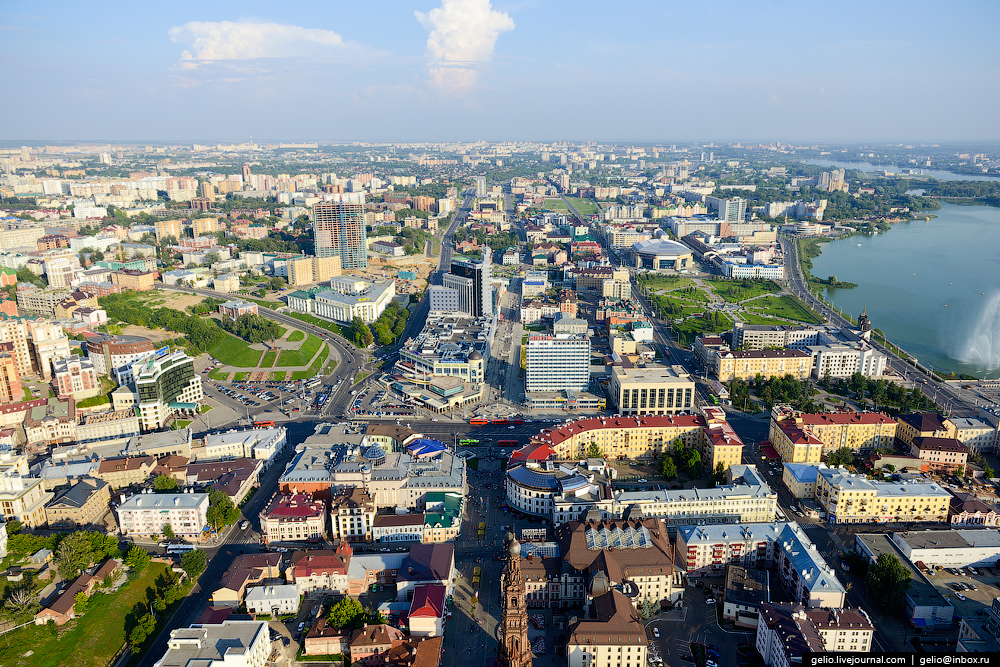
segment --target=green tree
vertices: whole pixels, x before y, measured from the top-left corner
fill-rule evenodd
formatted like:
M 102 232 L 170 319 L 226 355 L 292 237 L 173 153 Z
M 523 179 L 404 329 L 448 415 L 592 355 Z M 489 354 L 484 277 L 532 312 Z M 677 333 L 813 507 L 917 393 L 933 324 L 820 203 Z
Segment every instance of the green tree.
M 161 532 L 166 539 L 171 540 L 176 537 L 171 525 L 171 524 L 167 523 L 163 525 Z
M 124 560 L 125 565 L 136 572 L 140 572 L 151 563 L 151 558 L 147 551 L 141 547 L 133 545 L 129 550 Z
M 139 619 L 138 624 L 129 632 L 129 644 L 134 652 L 138 652 L 142 645 L 155 629 L 156 623 L 155 617 L 151 614 L 147 613 Z
M 911 584 L 910 570 L 893 554 L 884 552 L 868 570 L 866 581 L 866 589 L 878 607 L 885 611 L 900 615 L 905 613 L 906 603 L 906 593 Z
M 696 449 L 687 449 L 685 455 L 685 471 L 691 478 L 700 476 L 702 469 L 701 453 Z
M 718 462 L 716 466 L 714 473 L 714 478 L 717 484 L 723 484 L 726 480 L 726 471 L 724 466 L 722 462 Z
M 660 461 L 660 471 L 663 476 L 669 480 L 672 480 L 676 478 L 678 473 L 678 469 L 673 457 L 668 452 L 664 452 Z
M 274 276 L 269 279 L 268 283 L 271 289 L 276 291 L 287 285 L 287 281 L 283 278 L 278 276 Z
M 74 612 L 81 615 L 85 613 L 89 599 L 87 595 L 84 591 L 79 591 L 74 597 Z
M 154 479 L 153 484 L 154 490 L 159 491 L 167 492 L 176 490 L 178 486 L 176 479 L 168 475 L 160 474 Z
M 992 479 L 995 475 L 995 471 L 988 465 L 984 467 L 984 477 L 987 479 Z
M 196 549 L 184 553 L 181 558 L 181 567 L 192 579 L 196 579 L 200 574 L 204 572 L 207 566 L 207 558 L 204 551 Z
M 208 267 L 221 261 L 221 255 L 216 251 L 212 251 L 205 254 L 203 258 L 203 265 Z
M 93 562 L 93 548 L 89 536 L 85 531 L 71 533 L 60 542 L 56 555 L 56 560 L 59 572 L 62 578 L 68 581 L 77 577 L 83 569 L 90 566 Z
M 332 606 L 328 615 L 328 622 L 330 626 L 343 629 L 348 628 L 359 627 L 370 617 L 370 613 L 365 610 L 360 602 L 352 598 L 346 597 Z
M 602 448 L 595 442 L 591 442 L 586 451 L 586 458 L 603 458 L 604 454 Z
M 240 515 L 239 509 L 234 506 L 230 498 L 223 491 L 215 489 L 211 491 L 209 495 L 210 503 L 207 513 L 207 517 L 210 524 L 217 530 L 233 523 L 239 519 Z
M 851 465 L 854 460 L 854 452 L 848 447 L 844 446 L 830 453 L 827 458 L 827 465 L 831 467 L 844 466 Z

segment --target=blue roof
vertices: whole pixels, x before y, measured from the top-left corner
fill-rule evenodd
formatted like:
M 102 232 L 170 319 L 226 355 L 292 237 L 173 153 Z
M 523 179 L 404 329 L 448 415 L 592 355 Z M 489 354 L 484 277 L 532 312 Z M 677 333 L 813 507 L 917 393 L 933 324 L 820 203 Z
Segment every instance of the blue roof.
M 413 456 L 424 457 L 438 454 L 447 450 L 447 445 L 439 440 L 427 439 L 418 439 L 406 446 L 406 452 Z
M 784 466 L 795 479 L 799 483 L 808 483 L 812 484 L 816 483 L 818 475 L 818 466 L 814 465 L 789 463 L 785 463 Z

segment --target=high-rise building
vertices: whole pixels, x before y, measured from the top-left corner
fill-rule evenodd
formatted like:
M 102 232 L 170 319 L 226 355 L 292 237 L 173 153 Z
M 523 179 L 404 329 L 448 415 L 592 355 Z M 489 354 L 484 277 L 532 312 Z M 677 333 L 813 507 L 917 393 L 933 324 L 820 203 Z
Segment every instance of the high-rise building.
M 533 656 L 528 634 L 528 616 L 526 596 L 526 578 L 520 567 L 521 553 L 520 544 L 512 533 L 508 533 L 505 540 L 506 561 L 501 580 L 501 612 L 497 660 L 498 667 L 531 667 Z
M 487 188 L 487 181 L 485 176 L 476 176 L 475 182 L 476 184 L 476 198 L 483 198 L 487 197 L 488 193 Z
M 68 336 L 61 326 L 45 320 L 36 320 L 29 323 L 30 336 L 29 345 L 34 369 L 37 375 L 46 380 L 50 380 L 52 376 L 52 362 L 70 355 L 70 348 Z
M 589 385 L 590 371 L 591 341 L 587 335 L 559 334 L 554 336 L 546 335 L 531 335 L 527 340 L 525 386 L 526 392 L 586 391 Z
M 746 215 L 746 200 L 738 197 L 726 200 L 719 200 L 719 209 L 718 220 L 728 222 L 744 222 Z
M 241 173 L 244 184 L 249 184 L 251 176 L 251 169 L 249 164 L 244 163 L 241 169 Z
M 133 363 L 134 390 L 127 392 L 120 388 L 112 394 L 115 410 L 136 407 L 141 427 L 145 430 L 154 430 L 165 426 L 169 418 L 176 414 L 196 414 L 203 397 L 201 378 L 194 371 L 193 359 L 179 351 L 157 357 L 153 356 Z
M 353 193 L 338 196 L 337 201 L 317 203 L 313 206 L 314 226 L 315 256 L 322 257 L 340 256 L 342 270 L 358 269 L 368 267 L 367 256 L 366 231 L 364 217 L 364 193 Z
M 0 343 L 0 404 L 7 404 L 22 401 L 23 393 L 17 359 L 12 342 Z
M 490 250 L 486 248 L 480 258 L 460 256 L 455 257 L 452 262 L 450 273 L 443 276 L 443 286 L 455 290 L 459 293 L 459 310 L 475 317 L 491 317 L 493 313 L 492 292 L 492 278 Z

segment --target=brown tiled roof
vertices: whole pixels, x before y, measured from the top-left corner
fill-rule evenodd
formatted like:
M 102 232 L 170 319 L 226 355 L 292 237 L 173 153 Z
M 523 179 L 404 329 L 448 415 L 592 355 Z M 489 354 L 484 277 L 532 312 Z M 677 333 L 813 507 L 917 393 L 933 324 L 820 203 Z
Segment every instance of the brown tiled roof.
M 387 664 L 396 667 L 439 667 L 443 646 L 443 637 L 409 637 L 400 644 L 390 649 L 384 657 Z
M 646 641 L 645 629 L 633 607 L 631 601 L 622 593 L 615 590 L 593 598 L 591 618 L 580 620 L 570 628 L 570 644 L 614 645 L 643 645 Z
M 670 544 L 664 524 L 657 517 L 638 520 L 611 520 L 580 522 L 568 522 L 556 528 L 556 537 L 564 560 L 576 570 L 590 572 L 605 571 L 612 582 L 620 583 L 625 579 L 637 576 L 668 574 L 673 570 Z M 644 527 L 648 531 L 652 545 L 647 548 L 591 549 L 587 547 L 587 530 L 612 530 L 616 528 L 635 528 Z
M 375 624 L 356 631 L 352 634 L 352 638 L 350 642 L 350 647 L 373 646 L 390 646 L 395 642 L 403 640 L 405 636 L 399 629 L 385 624 Z
M 903 422 L 909 425 L 919 432 L 931 432 L 935 431 L 946 430 L 945 420 L 941 415 L 931 412 L 920 412 L 899 416 L 898 420 Z
M 918 450 L 952 452 L 968 452 L 968 447 L 957 439 L 949 438 L 927 437 L 914 437 L 913 442 Z
M 137 470 L 144 466 L 150 466 L 155 463 L 155 459 L 151 456 L 140 456 L 138 457 L 121 457 L 106 459 L 102 460 L 97 472 L 101 474 L 120 471 Z

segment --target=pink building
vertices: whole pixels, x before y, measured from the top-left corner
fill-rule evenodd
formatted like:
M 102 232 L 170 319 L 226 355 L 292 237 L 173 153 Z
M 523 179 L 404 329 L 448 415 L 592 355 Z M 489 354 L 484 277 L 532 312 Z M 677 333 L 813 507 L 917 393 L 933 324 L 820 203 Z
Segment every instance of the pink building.
M 91 360 L 74 355 L 53 361 L 53 386 L 57 396 L 71 396 L 78 400 L 94 396 L 100 393 L 101 387 L 97 374 Z

